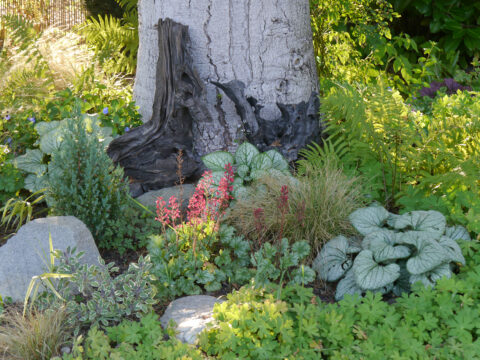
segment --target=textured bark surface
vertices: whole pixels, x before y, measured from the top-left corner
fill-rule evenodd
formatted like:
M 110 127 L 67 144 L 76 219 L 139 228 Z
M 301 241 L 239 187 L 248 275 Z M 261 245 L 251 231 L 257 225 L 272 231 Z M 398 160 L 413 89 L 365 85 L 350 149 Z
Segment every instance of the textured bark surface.
M 160 20 L 157 28 L 158 34 L 157 38 L 159 53 L 155 66 L 155 77 L 160 85 L 154 88 L 154 102 L 152 108 L 151 120 L 143 125 L 132 130 L 111 142 L 107 151 L 112 160 L 120 164 L 133 183 L 131 189 L 134 196 L 151 189 L 156 189 L 173 185 L 177 180 L 177 155 L 180 149 L 183 154 L 182 175 L 187 178 L 195 176 L 201 160 L 193 150 L 193 138 L 192 127 L 194 123 L 208 124 L 212 120 L 206 106 L 205 89 L 201 80 L 192 65 L 193 61 L 189 51 L 190 40 L 187 27 L 169 20 Z
M 267 121 L 282 118 L 282 113 L 276 103 L 291 104 L 310 103 L 312 92 L 318 91 L 315 63 L 313 53 L 308 0 L 146 0 L 139 0 L 139 28 L 140 44 L 134 96 L 145 122 L 149 120 L 154 112 L 153 104 L 157 85 L 163 84 L 155 70 L 159 54 L 157 26 L 159 19 L 170 18 L 189 27 L 191 39 L 191 51 L 195 67 L 206 86 L 207 109 L 212 122 L 197 122 L 193 123 L 194 146 L 200 155 L 219 149 L 232 150 L 236 147 L 235 141 L 242 141 L 246 136 L 244 125 L 235 108 L 235 103 L 210 82 L 227 83 L 235 79 L 245 84 L 244 95 L 256 99 L 264 107 L 259 110 L 259 116 Z

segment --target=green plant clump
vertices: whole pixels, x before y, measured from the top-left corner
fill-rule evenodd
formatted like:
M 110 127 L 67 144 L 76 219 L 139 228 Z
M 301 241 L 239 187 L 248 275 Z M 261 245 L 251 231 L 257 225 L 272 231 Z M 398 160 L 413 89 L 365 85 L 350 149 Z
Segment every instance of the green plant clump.
M 42 294 L 38 299 L 34 299 L 40 308 L 54 309 L 61 305 L 65 305 L 67 316 L 67 322 L 74 327 L 76 332 L 94 325 L 105 327 L 120 323 L 123 318 L 133 316 L 139 318 L 152 311 L 152 307 L 156 302 L 155 298 L 156 290 L 153 284 L 154 277 L 150 273 L 152 266 L 149 257 L 140 257 L 137 263 L 131 263 L 126 271 L 118 276 L 112 275 L 120 270 L 111 263 L 106 265 L 100 257 L 98 265 L 89 265 L 79 262 L 84 253 L 78 253 L 73 249 L 68 249 L 63 252 L 55 251 L 54 256 L 60 261 L 50 272 L 54 279 L 56 274 L 65 274 L 53 285 L 57 294 L 50 292 Z
M 438 279 L 452 276 L 451 263 L 466 264 L 457 240 L 471 240 L 467 230 L 461 226 L 447 227 L 445 218 L 441 213 L 434 211 L 415 211 L 400 215 L 393 215 L 378 205 L 356 210 L 350 216 L 350 220 L 359 233 L 364 236 L 363 240 L 341 236 L 334 238 L 324 246 L 315 261 L 315 267 L 322 279 L 329 281 L 339 281 L 335 296 L 338 301 L 348 294 L 362 294 L 368 291 L 384 293 L 394 292 L 397 296 L 409 291 L 412 283 L 420 282 L 427 287 L 433 287 Z
M 104 150 L 104 144 L 99 141 L 96 136 L 90 136 L 83 122 L 77 117 L 67 122 L 67 130 L 62 133 L 63 138 L 62 145 L 53 151 L 52 159 L 48 166 L 48 181 L 47 202 L 50 206 L 53 213 L 60 215 L 73 215 L 83 221 L 91 231 L 99 246 L 103 248 L 115 248 L 121 251 L 127 248 L 132 248 L 133 244 L 124 241 L 123 234 L 117 232 L 123 227 L 118 225 L 125 222 L 124 212 L 127 206 L 129 197 L 128 186 L 124 179 L 123 170 L 115 166 Z
M 217 151 L 206 155 L 201 158 L 208 169 L 212 170 L 212 176 L 216 183 L 223 177 L 226 165 L 230 164 L 235 168 L 234 191 L 235 199 L 243 196 L 248 192 L 247 188 L 253 181 L 257 180 L 266 174 L 276 174 L 290 175 L 289 164 L 281 154 L 277 150 L 272 150 L 262 153 L 253 145 L 249 143 L 244 143 L 238 147 L 234 155 L 224 151 Z
M 167 329 L 163 330 L 156 314 L 151 313 L 142 317 L 139 322 L 125 320 L 117 326 L 105 328 L 106 333 L 100 330 L 96 327 L 92 327 L 89 331 L 82 345 L 82 337 L 75 342 L 72 353 L 64 355 L 62 359 L 67 360 L 87 360 L 130 359 L 186 360 L 199 360 L 203 358 L 200 352 L 191 346 L 182 343 L 175 338 L 175 330 L 173 326 L 169 326 Z

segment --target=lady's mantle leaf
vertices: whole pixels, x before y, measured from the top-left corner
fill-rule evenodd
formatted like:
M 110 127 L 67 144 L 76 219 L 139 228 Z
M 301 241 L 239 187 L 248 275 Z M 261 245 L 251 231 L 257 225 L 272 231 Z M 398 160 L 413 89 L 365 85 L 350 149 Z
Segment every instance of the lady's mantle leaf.
M 320 252 L 314 261 L 312 266 L 317 272 L 320 278 L 327 281 L 335 281 L 341 278 L 352 265 L 352 260 L 347 254 L 347 250 L 349 246 L 349 242 L 347 238 L 343 236 L 338 236 L 327 243 L 323 246 Z
M 400 277 L 400 267 L 396 264 L 390 264 L 383 267 L 374 261 L 372 251 L 368 250 L 364 250 L 358 254 L 354 262 L 353 269 L 357 285 L 364 290 L 375 290 L 386 286 L 392 283 Z
M 370 206 L 370 207 L 359 209 L 355 211 L 351 214 L 349 218 L 352 224 L 358 232 L 365 236 L 376 231 L 380 230 L 389 216 L 389 212 L 382 207 L 378 206 Z

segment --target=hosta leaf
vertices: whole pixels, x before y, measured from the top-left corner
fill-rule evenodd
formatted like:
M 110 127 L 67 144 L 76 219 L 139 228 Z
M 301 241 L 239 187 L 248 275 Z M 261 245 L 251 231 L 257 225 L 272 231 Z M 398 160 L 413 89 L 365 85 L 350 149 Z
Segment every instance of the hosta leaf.
M 354 272 L 351 268 L 346 274 L 344 278 L 338 282 L 335 295 L 335 300 L 340 301 L 347 294 L 353 295 L 356 294 L 362 295 L 363 290 L 356 284 Z
M 352 224 L 358 232 L 365 236 L 376 231 L 380 230 L 389 216 L 388 211 L 383 208 L 379 206 L 371 206 L 366 208 L 362 208 L 355 211 L 349 216 L 349 218 Z
M 260 153 L 258 149 L 253 145 L 247 142 L 245 142 L 239 146 L 235 154 L 235 164 L 238 166 L 242 165 L 246 165 L 247 167 L 251 166 L 252 161 L 254 157 Z
M 446 261 L 446 252 L 438 242 L 423 232 L 413 231 L 409 231 L 402 234 L 397 234 L 397 242 L 413 245 L 417 250 L 407 262 L 407 269 L 412 274 L 421 274 L 434 269 L 436 267 Z
M 438 238 L 439 237 L 444 234 L 446 226 L 446 219 L 439 211 L 413 211 L 402 215 L 396 218 L 394 222 L 394 227 L 399 230 L 408 229 L 427 232 Z
M 266 154 L 272 159 L 273 167 L 275 169 L 279 170 L 283 172 L 289 172 L 289 165 L 287 161 L 278 151 L 274 150 L 270 150 L 265 153 Z
M 391 264 L 384 266 L 380 265 L 374 261 L 372 252 L 368 250 L 364 250 L 359 253 L 355 259 L 353 266 L 353 270 L 355 275 L 355 280 L 359 287 L 365 290 L 375 290 L 387 286 L 397 280 L 400 275 L 400 267 L 396 264 Z
M 312 266 L 317 272 L 322 280 L 335 281 L 342 277 L 345 273 L 352 265 L 352 260 L 347 254 L 347 250 L 349 246 L 349 242 L 347 238 L 343 236 L 338 236 L 324 245 L 314 261 Z
M 291 277 L 293 283 L 300 284 L 304 285 L 313 282 L 315 279 L 315 271 L 311 268 L 310 267 L 301 265 L 292 272 Z
M 14 161 L 16 167 L 26 172 L 38 175 L 42 175 L 46 171 L 47 167 L 46 165 L 42 163 L 44 154 L 43 152 L 37 149 L 31 150 L 32 149 L 27 149 L 25 154 L 17 157 Z
M 252 172 L 256 170 L 268 170 L 273 168 L 273 163 L 272 159 L 268 155 L 264 153 L 260 153 L 255 156 L 252 160 L 252 164 L 251 166 Z
M 236 173 L 239 177 L 243 179 L 244 178 L 249 175 L 250 170 L 249 166 L 245 165 L 241 165 L 237 167 L 236 172 Z
M 461 239 L 463 240 L 470 241 L 471 239 L 470 235 L 466 228 L 465 227 L 456 225 L 458 226 L 448 227 L 446 228 L 445 235 L 446 236 L 456 241 Z
M 452 276 L 452 272 L 448 263 L 444 263 L 428 272 L 420 274 L 415 275 L 411 275 L 410 279 L 410 283 L 413 284 L 418 281 L 422 282 L 425 287 L 433 287 L 438 280 L 445 276 L 445 277 L 449 278 Z
M 230 153 L 223 151 L 218 151 L 206 155 L 202 157 L 202 161 L 203 161 L 206 167 L 213 171 L 220 171 L 225 172 L 225 166 L 229 163 L 233 165 L 234 161 L 234 157 Z
M 460 263 L 465 266 L 465 259 L 463 255 L 460 247 L 456 241 L 448 237 L 444 236 L 442 236 L 438 241 L 439 243 L 443 248 L 446 253 L 446 257 L 451 261 L 455 262 Z
M 410 255 L 410 251 L 408 247 L 396 244 L 395 239 L 395 232 L 388 230 L 381 230 L 367 236 L 370 237 L 369 248 L 373 253 L 374 257 L 377 262 L 383 262 L 389 260 L 394 260 L 408 257 Z

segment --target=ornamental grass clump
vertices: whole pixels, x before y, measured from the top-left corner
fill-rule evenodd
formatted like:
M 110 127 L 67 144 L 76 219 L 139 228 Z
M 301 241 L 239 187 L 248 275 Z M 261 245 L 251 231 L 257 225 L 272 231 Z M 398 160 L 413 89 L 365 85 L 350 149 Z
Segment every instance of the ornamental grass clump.
M 255 183 L 250 196 L 238 199 L 226 216 L 225 221 L 236 228 L 242 235 L 256 242 L 272 242 L 279 238 L 286 237 L 292 242 L 300 240 L 305 240 L 311 245 L 313 257 L 328 240 L 340 234 L 354 234 L 354 230 L 348 219 L 348 215 L 362 205 L 361 187 L 358 180 L 344 175 L 341 170 L 331 163 L 327 163 L 322 167 L 316 167 L 306 164 L 305 175 L 296 179 L 289 176 L 263 176 Z M 288 205 L 286 211 L 278 202 L 282 187 L 288 185 Z

